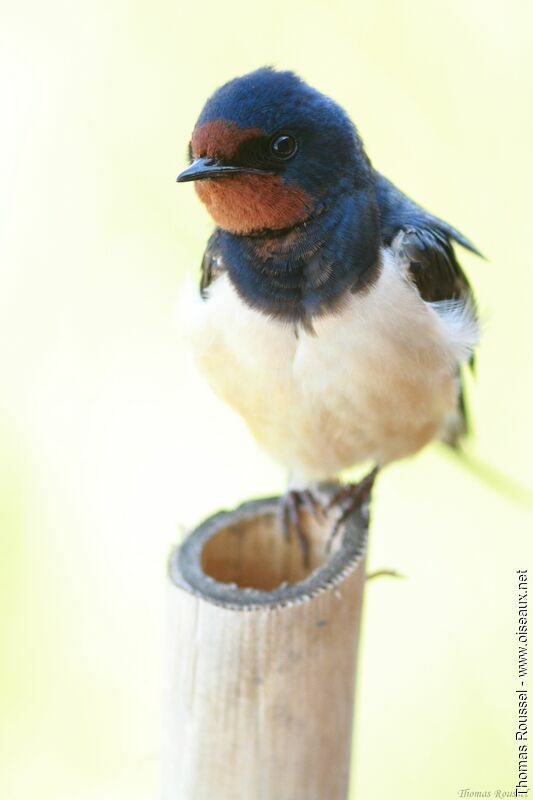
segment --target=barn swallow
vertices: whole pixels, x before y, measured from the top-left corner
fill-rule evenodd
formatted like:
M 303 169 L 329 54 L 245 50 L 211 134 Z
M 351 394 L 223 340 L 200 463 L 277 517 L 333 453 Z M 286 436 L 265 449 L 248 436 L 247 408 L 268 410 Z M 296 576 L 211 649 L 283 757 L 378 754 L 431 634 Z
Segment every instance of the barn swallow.
M 372 462 L 375 468 L 361 483 L 342 486 L 337 497 L 341 520 L 368 494 L 378 468 L 415 453 L 436 438 L 455 446 L 467 429 L 462 370 L 471 361 L 478 338 L 478 322 L 472 290 L 454 252 L 455 243 L 480 255 L 471 242 L 455 229 L 411 200 L 372 166 L 355 127 L 341 106 L 288 71 L 262 68 L 222 85 L 207 101 L 194 128 L 189 150 L 190 162 L 176 180 L 192 182 L 216 225 L 203 257 L 198 308 L 193 339 L 198 362 L 217 393 L 243 416 L 260 445 L 290 470 L 289 488 L 283 500 L 283 520 L 301 536 L 300 512 L 317 507 L 316 484 L 336 480 L 341 471 L 363 462 Z

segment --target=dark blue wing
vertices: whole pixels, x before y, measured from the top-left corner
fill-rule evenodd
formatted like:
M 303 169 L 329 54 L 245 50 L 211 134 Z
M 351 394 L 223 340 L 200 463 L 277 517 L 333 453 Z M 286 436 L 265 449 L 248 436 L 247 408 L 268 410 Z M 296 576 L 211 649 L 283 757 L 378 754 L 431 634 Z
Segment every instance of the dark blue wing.
M 402 243 L 405 253 L 409 260 L 412 278 L 424 300 L 429 302 L 451 299 L 467 299 L 473 304 L 472 290 L 454 252 L 453 243 L 457 243 L 474 253 L 481 256 L 476 247 L 462 234 L 446 222 L 432 215 L 405 195 L 383 176 L 376 172 L 376 188 L 380 217 L 382 239 L 384 244 L 389 245 L 401 230 L 405 233 Z

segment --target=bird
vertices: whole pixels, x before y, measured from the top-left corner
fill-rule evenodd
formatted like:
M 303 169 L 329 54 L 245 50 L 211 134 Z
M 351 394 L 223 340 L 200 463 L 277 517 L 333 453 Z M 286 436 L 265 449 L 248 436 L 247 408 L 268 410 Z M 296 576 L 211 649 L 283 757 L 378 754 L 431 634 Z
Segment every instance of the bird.
M 379 470 L 439 439 L 456 448 L 468 431 L 464 383 L 465 368 L 472 366 L 479 337 L 478 313 L 472 289 L 455 253 L 457 244 L 481 257 L 481 253 L 462 233 L 409 198 L 372 165 L 355 125 L 341 106 L 291 71 L 262 67 L 221 85 L 206 102 L 194 127 L 189 146 L 189 165 L 176 177 L 179 183 L 191 182 L 215 224 L 201 262 L 199 300 L 192 315 L 191 338 L 197 362 L 216 393 L 242 416 L 259 444 L 288 470 L 288 485 L 280 507 L 285 533 L 294 530 L 306 549 L 302 518 L 321 509 L 316 488 L 331 482 L 339 487 L 332 501 L 340 510 L 335 528 L 368 496 Z M 369 463 L 373 469 L 359 482 L 341 483 L 339 477 L 344 470 Z

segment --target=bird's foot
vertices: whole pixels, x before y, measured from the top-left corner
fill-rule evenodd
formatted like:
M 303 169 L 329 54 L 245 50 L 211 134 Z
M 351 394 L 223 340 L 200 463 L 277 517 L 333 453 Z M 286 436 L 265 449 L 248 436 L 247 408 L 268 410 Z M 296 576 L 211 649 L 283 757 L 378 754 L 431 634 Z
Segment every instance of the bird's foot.
M 324 516 L 324 509 L 315 494 L 309 489 L 303 490 L 289 490 L 280 500 L 280 526 L 285 539 L 289 540 L 292 534 L 296 535 L 303 557 L 304 565 L 308 568 L 310 561 L 310 550 L 309 539 L 301 519 L 304 514 L 316 517 Z
M 326 512 L 336 507 L 340 509 L 340 513 L 335 522 L 330 533 L 329 542 L 330 547 L 335 537 L 348 517 L 369 497 L 376 477 L 380 468 L 376 467 L 360 481 L 356 483 L 349 483 L 342 486 L 329 502 L 326 508 Z

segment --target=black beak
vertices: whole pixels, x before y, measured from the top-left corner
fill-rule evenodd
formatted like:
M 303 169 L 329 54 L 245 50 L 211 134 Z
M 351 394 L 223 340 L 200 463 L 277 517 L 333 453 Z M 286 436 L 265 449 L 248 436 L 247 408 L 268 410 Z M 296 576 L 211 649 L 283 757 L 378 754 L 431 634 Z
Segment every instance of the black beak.
M 274 174 L 271 171 L 262 169 L 235 165 L 225 164 L 210 158 L 202 157 L 196 159 L 185 169 L 177 176 L 177 182 L 184 182 L 224 177 L 234 174 L 241 173 L 257 173 L 265 175 Z

